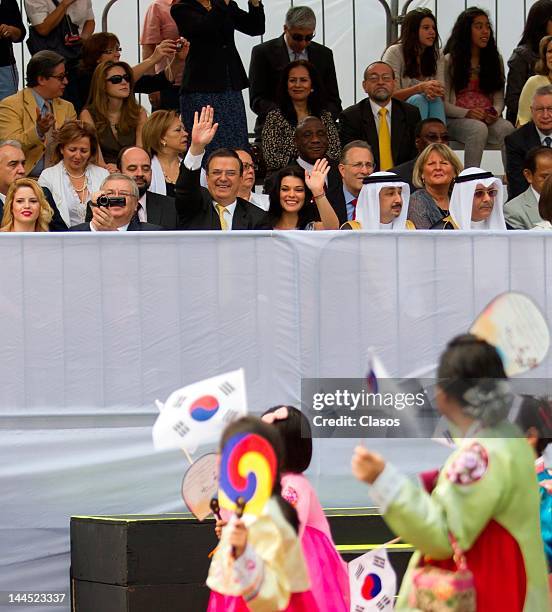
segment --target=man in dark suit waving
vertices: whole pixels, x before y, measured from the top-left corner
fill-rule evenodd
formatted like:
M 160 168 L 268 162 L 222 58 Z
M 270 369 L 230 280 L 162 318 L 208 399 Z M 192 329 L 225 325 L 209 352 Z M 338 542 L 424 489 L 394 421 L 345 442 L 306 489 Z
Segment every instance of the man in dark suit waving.
M 342 147 L 354 140 L 363 140 L 369 143 L 373 151 L 377 171 L 387 170 L 412 159 L 417 155 L 415 143 L 415 127 L 421 119 L 419 111 L 416 107 L 405 102 L 392 98 L 395 88 L 395 75 L 391 66 L 384 62 L 378 61 L 372 63 L 366 68 L 362 85 L 369 97 L 342 111 L 339 121 L 340 140 Z
M 289 9 L 286 15 L 283 35 L 255 46 L 252 51 L 249 73 L 250 86 L 249 91 L 251 108 L 258 116 L 255 132 L 259 137 L 265 118 L 269 111 L 277 107 L 277 89 L 284 67 L 292 61 L 302 59 L 310 61 L 316 68 L 325 89 L 326 107 L 336 120 L 341 110 L 341 106 L 333 54 L 330 49 L 313 41 L 315 35 L 316 19 L 314 12 L 307 6 L 296 6 Z
M 209 106 L 202 108 L 200 115 L 196 112 L 191 137 L 191 144 L 181 168 L 175 189 L 179 229 L 192 230 L 242 230 L 271 229 L 266 212 L 238 196 L 243 172 L 243 164 L 235 151 L 228 149 L 217 149 L 211 153 L 206 164 L 207 189 L 200 187 L 200 178 L 201 164 L 206 147 L 213 139 L 218 127 L 218 123 L 213 123 L 214 109 Z

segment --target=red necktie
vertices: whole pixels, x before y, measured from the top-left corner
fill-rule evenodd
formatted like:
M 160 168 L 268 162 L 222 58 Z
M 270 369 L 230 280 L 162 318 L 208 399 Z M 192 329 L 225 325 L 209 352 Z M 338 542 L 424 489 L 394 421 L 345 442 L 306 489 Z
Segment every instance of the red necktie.
M 357 202 L 358 198 L 355 198 L 349 202 L 354 207 L 353 214 L 353 220 L 357 219 L 356 218 L 356 210 Z

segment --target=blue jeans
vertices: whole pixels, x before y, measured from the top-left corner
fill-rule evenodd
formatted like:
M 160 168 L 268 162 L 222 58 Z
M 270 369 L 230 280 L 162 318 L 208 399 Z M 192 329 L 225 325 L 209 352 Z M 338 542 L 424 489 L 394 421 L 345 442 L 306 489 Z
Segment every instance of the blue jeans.
M 19 79 L 16 64 L 9 66 L 4 66 L 0 67 L 0 100 L 16 93 L 18 89 L 18 83 Z
M 429 100 L 424 94 L 415 94 L 407 99 L 406 102 L 415 106 L 419 109 L 422 120 L 429 118 L 434 118 L 439 119 L 446 124 L 446 119 L 444 107 L 444 103 L 442 98 L 437 98 L 433 100 Z

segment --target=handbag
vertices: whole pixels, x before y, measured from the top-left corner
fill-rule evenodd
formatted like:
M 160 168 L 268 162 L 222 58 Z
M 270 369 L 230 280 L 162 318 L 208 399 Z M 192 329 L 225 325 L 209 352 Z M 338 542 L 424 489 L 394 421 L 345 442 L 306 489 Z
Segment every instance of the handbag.
M 80 57 L 82 46 L 78 26 L 73 23 L 69 15 L 65 14 L 64 17 L 56 27 L 52 29 L 48 35 L 44 36 L 40 35 L 32 25 L 29 29 L 29 35 L 26 42 L 30 53 L 33 55 L 42 50 L 50 50 L 56 52 L 68 60 L 75 60 Z M 59 5 L 58 0 L 52 0 L 57 9 Z
M 422 612 L 476 612 L 476 593 L 473 573 L 468 569 L 466 559 L 456 540 L 450 532 L 449 539 L 454 552 L 453 559 L 456 566 L 456 571 L 447 570 L 428 565 L 415 568 L 412 575 L 412 585 L 409 597 L 409 605 Z

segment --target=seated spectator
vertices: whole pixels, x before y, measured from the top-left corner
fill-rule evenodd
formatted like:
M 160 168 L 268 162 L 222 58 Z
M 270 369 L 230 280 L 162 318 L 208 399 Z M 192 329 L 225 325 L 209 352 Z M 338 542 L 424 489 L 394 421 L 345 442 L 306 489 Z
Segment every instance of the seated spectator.
M 449 142 L 449 138 L 446 125 L 438 119 L 434 118 L 421 120 L 416 126 L 415 131 L 415 145 L 419 155 L 430 143 L 440 143 L 448 146 Z M 412 176 L 417 157 L 412 159 L 391 169 L 391 170 L 409 184 L 411 195 L 417 188 L 413 185 Z
M 177 26 L 170 13 L 170 8 L 173 0 L 152 0 L 148 7 L 144 18 L 140 40 L 142 51 L 142 57 L 145 61 L 153 55 L 157 46 L 165 40 L 177 40 L 179 35 Z M 153 110 L 179 110 L 179 90 L 182 78 L 182 69 L 175 73 L 174 83 L 158 92 L 152 92 L 149 97 Z M 155 63 L 155 72 L 162 72 L 169 64 L 169 59 L 163 59 Z
M 413 223 L 417 229 L 429 229 L 443 218 L 449 215 L 449 199 L 454 181 L 463 168 L 462 163 L 448 146 L 438 143 L 434 143 L 427 146 L 418 157 L 413 171 L 413 182 L 418 189 L 410 198 L 408 212 L 408 217 Z
M 16 93 L 19 87 L 19 77 L 13 47 L 13 43 L 20 43 L 25 39 L 26 31 L 17 0 L 3 0 L 0 4 L 0 100 Z
M 422 120 L 430 117 L 440 119 L 443 123 L 446 121 L 443 98 L 445 90 L 444 60 L 440 48 L 440 43 L 435 16 L 428 8 L 418 8 L 407 13 L 402 23 L 400 36 L 396 43 L 387 48 L 381 59 L 392 67 L 396 76 L 397 88 L 393 94 L 395 98 L 406 101 L 419 109 Z
M 44 232 L 49 231 L 49 225 L 53 216 L 53 211 L 49 205 L 41 189 L 35 180 L 27 178 L 18 178 L 10 186 L 4 203 L 2 219 L 0 225 L 0 231 L 7 232 Z
M 527 15 L 524 30 L 518 45 L 513 51 L 508 62 L 508 70 L 505 101 L 507 106 L 506 119 L 515 125 L 517 120 L 519 96 L 528 78 L 534 75 L 534 67 L 539 58 L 539 45 L 542 38 L 547 35 L 552 35 L 552 0 L 537 0 L 531 7 Z
M 394 166 L 413 159 L 416 155 L 414 132 L 417 124 L 421 118 L 417 108 L 409 104 L 393 98 L 395 87 L 395 74 L 391 66 L 384 62 L 379 61 L 371 64 L 366 68 L 362 85 L 368 97 L 356 104 L 347 108 L 341 113 L 339 121 L 339 133 L 342 147 L 352 140 L 364 140 L 371 145 L 374 155 L 377 170 L 388 170 Z
M 349 142 L 342 151 L 338 168 L 342 179 L 341 183 L 335 181 L 327 191 L 328 198 L 332 204 L 334 210 L 346 210 L 348 220 L 354 220 L 356 216 L 356 207 L 359 195 L 363 185 L 363 180 L 374 172 L 374 158 L 370 145 L 364 141 L 359 140 Z
M 55 51 L 63 56 L 68 82 L 64 94 L 64 98 L 75 106 L 77 101 L 78 61 L 81 54 L 82 42 L 91 36 L 95 28 L 95 23 L 91 0 L 64 0 L 54 2 L 50 0 L 24 0 L 26 15 L 31 25 L 27 45 L 32 55 L 41 50 L 47 49 Z M 59 27 L 64 20 L 66 28 L 71 30 L 71 34 L 66 36 L 66 40 L 61 41 Z
M 506 203 L 504 207 L 504 214 L 506 222 L 514 229 L 531 229 L 540 224 L 543 220 L 539 214 L 539 200 L 545 180 L 552 174 L 552 149 L 547 147 L 536 147 L 527 153 L 524 164 L 523 173 L 529 185 L 526 191 Z
M 503 189 L 502 182 L 490 173 L 478 168 L 467 168 L 460 173 L 455 181 L 449 205 L 449 215 L 440 220 L 432 229 L 490 230 L 507 230 L 503 210 Z
M 98 144 L 95 130 L 89 125 L 81 121 L 74 120 L 65 123 L 58 131 L 56 135 L 56 146 L 52 160 L 57 164 L 44 170 L 37 181 L 40 185 L 49 189 L 52 194 L 67 228 L 85 221 L 87 203 L 91 195 L 99 189 L 101 183 L 109 173 L 106 169 L 96 165 L 98 149 Z
M 536 230 L 552 230 L 552 180 L 547 178 L 544 182 L 540 195 L 538 203 L 538 211 L 542 220 L 539 222 L 531 229 Z
M 62 126 L 65 121 L 77 119 L 76 114 L 71 103 L 61 99 L 67 83 L 67 76 L 63 57 L 53 51 L 41 51 L 33 56 L 27 65 L 26 73 L 27 87 L 13 95 L 6 98 L 0 102 L 0 140 L 17 140 L 22 144 L 26 159 L 24 173 L 37 178 L 44 168 L 52 165 L 52 157 L 54 145 L 54 131 Z
M 180 166 L 183 156 L 187 149 L 188 135 L 179 115 L 173 110 L 160 110 L 154 112 L 146 121 L 142 131 L 143 147 L 151 158 L 152 178 L 150 190 L 157 193 L 174 197 L 174 187 L 179 174 Z
M 531 105 L 536 89 L 552 84 L 552 36 L 546 36 L 540 41 L 539 54 L 539 58 L 534 67 L 535 75 L 530 77 L 525 84 L 522 90 L 519 100 L 518 112 L 516 125 L 521 126 L 531 121 Z
M 314 165 L 312 171 L 308 172 L 297 166 L 289 166 L 279 171 L 270 194 L 270 204 L 268 213 L 273 230 L 310 230 L 339 229 L 339 221 L 324 191 L 325 179 L 329 170 L 328 162 L 324 159 L 320 159 Z
M 365 178 L 363 187 L 359 195 L 356 211 L 356 221 L 349 222 L 350 226 L 342 229 L 385 230 L 412 230 L 416 229 L 413 223 L 407 219 L 410 192 L 408 185 L 401 180 L 396 174 L 389 172 L 376 172 Z
M 128 147 L 120 152 L 118 163 L 121 173 L 132 178 L 135 182 L 139 190 L 138 213 L 138 219 L 143 222 L 147 222 L 161 227 L 166 230 L 176 230 L 178 224 L 174 197 L 153 192 L 151 188 L 152 176 L 152 166 L 150 157 L 144 149 L 137 147 Z
M 316 17 L 313 10 L 306 6 L 292 6 L 286 13 L 283 35 L 255 46 L 252 51 L 249 72 L 249 98 L 251 108 L 257 116 L 255 127 L 255 135 L 259 139 L 267 114 L 278 106 L 278 87 L 284 70 L 289 63 L 298 60 L 306 60 L 315 66 L 320 80 L 324 85 L 327 109 L 336 120 L 342 110 L 332 49 L 314 41 L 316 25 Z
M 4 140 L 0 142 L 0 219 L 2 218 L 4 201 L 10 187 L 15 180 L 25 177 L 25 156 L 21 144 L 15 140 Z M 49 226 L 49 231 L 66 231 L 68 228 L 61 216 L 50 192 L 47 188 L 42 188 L 45 197 L 53 212 L 53 216 Z
M 543 146 L 552 147 L 552 85 L 547 85 L 536 90 L 531 107 L 531 115 L 532 121 L 517 129 L 505 139 L 506 155 L 506 172 L 508 184 L 508 194 L 511 199 L 523 193 L 528 187 L 528 183 L 523 173 L 525 157 L 530 150 L 536 147 Z
M 297 151 L 294 144 L 295 129 L 300 121 L 309 116 L 314 116 L 319 118 L 325 126 L 329 141 L 328 145 L 327 156 L 334 160 L 339 157 L 340 149 L 339 137 L 336 126 L 329 111 L 325 110 L 325 102 L 323 90 L 316 70 L 312 64 L 304 60 L 297 60 L 284 67 L 278 93 L 279 107 L 268 112 L 262 133 L 263 156 L 267 167 L 267 172 L 273 172 L 282 168 L 297 157 Z
M 176 53 L 177 47 L 175 40 L 163 40 L 149 56 L 140 63 L 132 67 L 132 72 L 134 79 L 134 92 L 139 93 L 147 93 L 158 90 L 163 90 L 173 87 L 173 82 L 182 70 L 188 45 L 180 53 Z M 75 108 L 80 113 L 88 101 L 93 74 L 99 64 L 106 61 L 120 62 L 122 48 L 116 35 L 108 32 L 100 32 L 93 35 L 83 43 L 83 54 L 79 65 L 78 76 L 78 99 Z M 167 67 L 154 74 L 149 74 L 157 62 L 167 61 Z
M 158 231 L 164 228 L 145 222 L 140 221 L 137 214 L 139 191 L 133 179 L 120 173 L 113 173 L 104 179 L 99 191 L 93 194 L 90 204 L 92 211 L 92 221 L 71 227 L 69 231 Z M 124 198 L 124 203 L 112 203 L 104 204 L 98 201 L 103 196 L 110 198 Z
M 124 62 L 117 62 L 107 61 L 99 65 L 96 69 L 93 76 L 89 101 L 86 107 L 81 113 L 81 119 L 96 128 L 100 147 L 99 154 L 99 164 L 106 167 L 111 172 L 115 172 L 118 154 L 122 148 L 129 146 L 142 146 L 142 128 L 147 118 L 146 112 L 136 101 L 133 91 L 134 80 L 130 66 Z
M 257 193 L 254 191 L 256 178 L 255 173 L 255 166 L 251 155 L 248 151 L 241 149 L 237 149 L 236 152 L 242 162 L 243 170 L 240 187 L 238 194 L 239 197 L 257 206 L 263 210 L 268 212 L 269 204 L 269 196 L 266 194 Z
M 191 138 L 191 143 L 181 168 L 175 191 L 177 212 L 179 219 L 179 229 L 200 230 L 236 230 L 271 229 L 266 213 L 253 204 L 238 197 L 243 173 L 242 161 L 234 150 L 226 149 L 215 150 L 208 158 L 206 165 L 207 188 L 200 187 L 200 170 L 206 146 L 212 141 L 219 125 L 213 123 L 214 111 L 210 106 L 202 108 L 201 115 L 195 114 Z
M 505 137 L 513 131 L 513 125 L 501 117 L 504 106 L 504 78 L 503 61 L 498 51 L 489 19 L 486 12 L 476 7 L 471 7 L 462 12 L 457 19 L 445 48 L 445 77 L 446 81 L 445 110 L 447 115 L 448 129 L 451 138 L 465 144 L 465 152 L 464 163 L 466 167 L 479 167 L 486 144 L 503 145 Z M 506 164 L 503 151 L 503 163 Z

